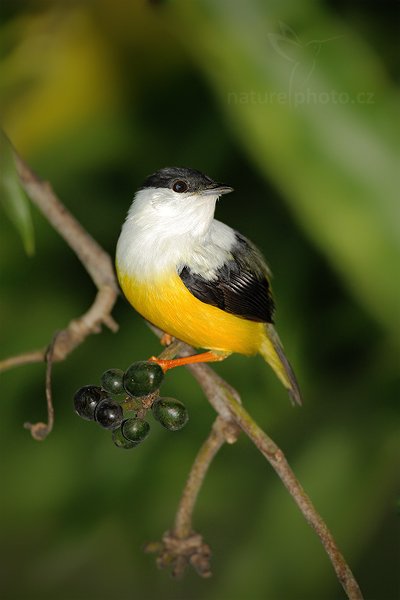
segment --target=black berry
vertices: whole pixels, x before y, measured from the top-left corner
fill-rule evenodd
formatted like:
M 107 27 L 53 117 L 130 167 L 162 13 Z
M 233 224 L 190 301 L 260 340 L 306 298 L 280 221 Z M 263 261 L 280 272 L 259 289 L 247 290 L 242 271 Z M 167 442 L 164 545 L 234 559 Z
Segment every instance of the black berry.
M 120 369 L 116 369 L 112 368 L 104 372 L 101 377 L 101 382 L 102 388 L 111 394 L 120 394 L 124 392 L 123 382 L 123 378 L 124 372 Z
M 160 386 L 164 376 L 162 368 L 156 362 L 143 361 L 139 361 L 134 363 L 124 372 L 123 383 L 126 392 L 132 396 L 142 396 L 150 394 L 157 390 Z
M 138 443 L 142 442 L 146 438 L 149 433 L 150 427 L 148 423 L 142 419 L 136 418 L 130 418 L 123 421 L 121 428 L 122 435 L 128 440 L 132 442 Z
M 177 431 L 185 426 L 189 418 L 187 410 L 184 404 L 178 400 L 173 398 L 163 398 L 159 397 L 152 405 L 152 411 L 155 418 L 159 421 L 162 426 L 171 431 Z
M 117 427 L 121 424 L 123 417 L 123 411 L 121 406 L 116 402 L 109 398 L 104 398 L 97 406 L 95 412 L 95 420 L 103 427 L 109 429 L 113 429 Z
M 138 445 L 138 442 L 134 442 L 130 441 L 126 438 L 123 435 L 120 427 L 114 429 L 112 435 L 112 439 L 114 443 L 117 447 L 125 449 L 129 449 L 133 448 Z
M 81 417 L 86 420 L 94 420 L 95 411 L 97 406 L 104 396 L 104 395 L 100 387 L 92 385 L 87 385 L 78 389 L 74 396 L 74 404 L 75 412 Z

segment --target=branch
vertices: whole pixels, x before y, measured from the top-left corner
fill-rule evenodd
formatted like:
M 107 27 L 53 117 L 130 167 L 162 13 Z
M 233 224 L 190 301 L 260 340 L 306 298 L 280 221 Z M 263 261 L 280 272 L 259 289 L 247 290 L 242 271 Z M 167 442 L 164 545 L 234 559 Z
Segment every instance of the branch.
M 211 576 L 210 560 L 211 552 L 209 546 L 204 543 L 202 536 L 194 531 L 192 527 L 192 516 L 198 495 L 202 486 L 206 474 L 215 456 L 225 442 L 234 443 L 239 433 L 239 428 L 234 424 L 218 416 L 214 422 L 209 436 L 200 449 L 191 468 L 177 511 L 173 529 L 164 534 L 161 542 L 150 543 L 145 546 L 145 551 L 157 554 L 157 565 L 161 568 L 172 567 L 172 576 L 180 579 L 189 563 L 197 572 L 201 576 L 206 578 Z
M 99 332 L 103 324 L 113 331 L 117 331 L 118 326 L 112 317 L 111 313 L 119 293 L 118 286 L 110 256 L 100 246 L 86 231 L 59 200 L 48 183 L 39 179 L 23 160 L 15 152 L 15 160 L 17 169 L 22 185 L 31 200 L 76 254 L 98 289 L 95 299 L 91 307 L 80 317 L 71 321 L 66 328 L 60 331 L 55 341 L 51 361 L 55 362 L 63 360 L 90 335 Z M 30 363 L 45 362 L 47 347 L 12 357 L 0 361 L 0 372 L 15 367 Z
M 193 465 L 176 515 L 174 529 L 165 533 L 161 543 L 147 544 L 146 551 L 158 553 L 157 564 L 162 567 L 173 565 L 173 574 L 179 577 L 189 562 L 196 568 L 200 575 L 209 576 L 209 549 L 200 536 L 192 530 L 191 519 L 196 499 L 205 476 L 212 460 L 224 441 L 232 443 L 237 440 L 237 426 L 248 436 L 274 469 L 308 523 L 316 532 L 331 562 L 338 579 L 350 600 L 362 600 L 363 596 L 351 570 L 339 549 L 332 534 L 293 472 L 282 451 L 277 445 L 257 424 L 242 406 L 238 392 L 220 377 L 206 364 L 193 364 L 186 367 L 198 381 L 207 398 L 218 414 L 225 427 L 224 435 L 216 433 L 216 421 L 209 437 L 198 454 Z M 183 356 L 193 354 L 193 349 L 183 343 L 179 354 Z M 193 562 L 193 556 L 199 558 L 201 569 Z
M 36 440 L 43 440 L 52 430 L 54 419 L 54 411 L 51 395 L 51 370 L 53 362 L 62 361 L 90 335 L 100 332 L 103 324 L 114 332 L 119 328 L 110 314 L 118 296 L 119 290 L 110 256 L 102 248 L 86 231 L 59 200 L 48 183 L 40 180 L 24 161 L 14 152 L 16 168 L 23 187 L 31 200 L 76 254 L 98 289 L 95 299 L 90 308 L 80 317 L 71 321 L 65 328 L 57 333 L 49 346 L 0 361 L 0 372 L 20 365 L 47 361 L 46 378 L 46 394 L 48 414 L 48 423 L 24 424 Z
M 233 427 L 222 418 L 218 416 L 213 425 L 209 436 L 200 449 L 193 465 L 177 510 L 173 532 L 176 537 L 182 539 L 188 537 L 192 532 L 192 515 L 199 491 L 201 487 L 208 469 L 215 456 L 225 442 L 234 443 L 239 435 L 239 428 Z
M 20 157 L 15 153 L 16 166 L 22 184 L 31 201 L 35 204 L 53 227 L 67 243 L 77 256 L 85 268 L 98 289 L 101 289 L 108 285 L 117 295 L 118 291 L 113 265 L 110 257 L 98 243 L 87 232 L 55 195 L 50 184 L 40 179 Z
M 0 372 L 8 370 L 22 365 L 31 364 L 39 362 L 43 362 L 44 358 L 45 350 L 37 350 L 31 352 L 23 353 L 0 361 Z
M 177 571 L 183 571 L 188 555 L 192 564 L 202 576 L 209 576 L 209 549 L 198 534 L 193 532 L 191 522 L 194 505 L 206 473 L 215 455 L 225 441 L 232 443 L 236 440 L 238 427 L 244 431 L 272 466 L 296 503 L 306 520 L 318 535 L 331 561 L 337 576 L 350 600 L 362 600 L 361 592 L 331 533 L 292 471 L 283 453 L 275 443 L 254 421 L 241 405 L 239 395 L 233 388 L 206 365 L 199 364 L 187 366 L 197 380 L 219 416 L 215 422 L 209 437 L 200 450 L 189 476 L 178 510 L 172 532 L 165 535 L 163 543 L 157 545 L 159 554 L 166 550 L 167 542 L 174 551 Z M 46 376 L 46 392 L 48 407 L 48 425 L 42 424 L 48 430 L 52 428 L 53 412 L 50 387 L 51 365 L 53 361 L 62 360 L 91 334 L 99 332 L 103 323 L 115 332 L 118 327 L 110 314 L 118 296 L 118 287 L 110 257 L 83 228 L 61 203 L 48 183 L 41 181 L 17 154 L 16 163 L 21 182 L 29 197 L 77 255 L 98 289 L 95 300 L 87 312 L 79 318 L 70 322 L 68 326 L 57 334 L 49 348 Z M 43 362 L 46 358 L 46 348 L 0 361 L 0 370 L 35 362 Z M 187 355 L 194 351 L 182 343 L 178 342 L 163 353 Z
M 111 311 L 117 299 L 117 292 L 107 284 L 103 288 L 99 290 L 91 307 L 80 317 L 71 321 L 66 328 L 59 331 L 53 353 L 53 362 L 58 362 L 63 360 L 90 335 L 100 332 L 102 323 L 114 332 L 118 330 L 118 326 L 111 316 Z M 47 346 L 30 352 L 20 354 L 0 361 L 0 372 L 26 364 L 30 364 L 44 362 L 46 357 Z
M 295 502 L 308 523 L 314 530 L 318 536 L 332 564 L 338 578 L 350 600 L 362 600 L 362 594 L 351 570 L 339 549 L 328 527 L 315 508 L 311 500 L 305 492 L 286 459 L 283 452 L 276 444 L 256 423 L 239 402 L 237 392 L 232 393 L 232 389 L 224 383 L 223 387 L 219 389 L 216 396 L 220 402 L 222 394 L 224 401 L 224 414 L 227 409 L 231 418 L 246 434 L 264 456 L 276 472 Z M 218 406 L 214 398 L 212 403 L 209 395 L 210 391 L 210 381 L 214 381 L 216 386 L 220 385 L 218 376 L 205 364 L 187 366 L 202 387 L 213 406 Z

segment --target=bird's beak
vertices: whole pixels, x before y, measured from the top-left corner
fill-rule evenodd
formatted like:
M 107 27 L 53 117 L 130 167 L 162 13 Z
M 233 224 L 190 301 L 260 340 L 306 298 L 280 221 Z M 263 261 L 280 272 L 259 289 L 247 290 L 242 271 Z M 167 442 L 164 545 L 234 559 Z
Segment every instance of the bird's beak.
M 234 191 L 234 188 L 231 187 L 224 184 L 223 184 L 216 183 L 211 186 L 201 191 L 201 195 L 220 195 L 229 193 Z

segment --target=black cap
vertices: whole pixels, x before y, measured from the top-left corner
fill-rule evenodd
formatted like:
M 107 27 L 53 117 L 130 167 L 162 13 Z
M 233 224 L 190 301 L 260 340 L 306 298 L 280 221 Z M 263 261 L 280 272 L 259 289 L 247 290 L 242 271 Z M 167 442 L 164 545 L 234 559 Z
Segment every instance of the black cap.
M 167 188 L 172 189 L 176 192 L 180 193 L 184 192 L 191 193 L 211 192 L 214 191 L 218 193 L 226 193 L 233 190 L 231 187 L 218 183 L 203 173 L 195 169 L 179 167 L 166 167 L 150 175 L 144 182 L 141 189 L 152 188 Z

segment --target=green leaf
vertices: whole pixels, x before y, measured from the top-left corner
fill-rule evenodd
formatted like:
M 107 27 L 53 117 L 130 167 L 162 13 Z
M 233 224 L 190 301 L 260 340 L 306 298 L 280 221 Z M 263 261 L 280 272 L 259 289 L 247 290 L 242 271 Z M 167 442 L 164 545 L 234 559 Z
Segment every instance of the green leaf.
M 6 135 L 0 129 L 0 204 L 17 230 L 22 240 L 26 253 L 31 256 L 34 252 L 34 233 L 29 200 L 22 187 L 18 174 L 13 153 L 12 147 Z

